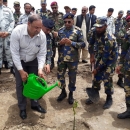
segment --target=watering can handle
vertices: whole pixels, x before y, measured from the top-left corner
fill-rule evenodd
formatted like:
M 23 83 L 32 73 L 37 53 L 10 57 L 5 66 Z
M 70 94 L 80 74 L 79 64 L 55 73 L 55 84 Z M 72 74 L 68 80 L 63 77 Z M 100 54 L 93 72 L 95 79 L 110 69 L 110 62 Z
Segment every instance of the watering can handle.
M 47 87 L 47 83 L 46 82 L 43 78 L 37 77 L 36 80 L 40 82 L 44 87 Z
M 94 68 L 95 64 L 93 63 L 91 64 L 92 70 L 93 72 Z M 92 80 L 94 80 L 94 74 L 92 72 Z

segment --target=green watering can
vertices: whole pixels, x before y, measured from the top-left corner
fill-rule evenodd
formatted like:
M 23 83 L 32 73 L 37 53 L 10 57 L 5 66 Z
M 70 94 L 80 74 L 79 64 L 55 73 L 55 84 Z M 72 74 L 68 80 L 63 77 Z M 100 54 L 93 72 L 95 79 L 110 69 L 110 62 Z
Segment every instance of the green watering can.
M 52 89 L 57 86 L 60 87 L 61 87 L 61 83 L 58 81 L 54 84 L 50 86 L 48 86 L 46 81 L 42 78 L 39 77 L 34 74 L 29 74 L 27 81 L 28 82 L 24 82 L 23 85 L 24 86 L 23 93 L 24 96 L 31 99 L 38 99 L 40 98 Z

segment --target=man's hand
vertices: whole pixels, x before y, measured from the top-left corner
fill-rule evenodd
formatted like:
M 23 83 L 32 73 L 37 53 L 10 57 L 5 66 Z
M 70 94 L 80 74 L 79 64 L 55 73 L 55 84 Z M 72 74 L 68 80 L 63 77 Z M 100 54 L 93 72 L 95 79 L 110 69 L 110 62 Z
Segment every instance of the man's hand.
M 46 65 L 45 65 L 44 69 L 46 74 L 50 73 L 50 65 L 48 64 Z
M 66 38 L 65 39 L 65 44 L 70 45 L 71 45 L 72 41 L 70 39 Z
M 95 65 L 95 61 L 94 54 L 91 54 L 90 57 L 90 61 L 91 65 L 93 62 Z
M 119 67 L 116 67 L 116 73 L 118 74 L 122 73 L 120 72 L 122 67 L 121 66 L 117 66 Z
M 65 43 L 65 38 L 62 38 L 60 42 L 59 43 L 60 45 L 64 45 Z
M 46 80 L 46 77 L 45 77 L 42 69 L 39 69 L 38 72 L 38 76 Z
M 5 32 L 0 32 L 0 37 L 2 37 L 4 33 Z
M 28 77 L 28 73 L 23 70 L 19 70 L 19 72 L 21 76 L 23 82 L 27 82 L 26 81 Z
M 53 32 L 54 39 L 55 38 L 59 37 L 58 36 L 58 32 Z
M 95 75 L 97 74 L 97 70 L 95 68 L 92 73 Z
M 10 34 L 8 32 L 3 32 L 3 35 L 0 37 L 5 38 Z

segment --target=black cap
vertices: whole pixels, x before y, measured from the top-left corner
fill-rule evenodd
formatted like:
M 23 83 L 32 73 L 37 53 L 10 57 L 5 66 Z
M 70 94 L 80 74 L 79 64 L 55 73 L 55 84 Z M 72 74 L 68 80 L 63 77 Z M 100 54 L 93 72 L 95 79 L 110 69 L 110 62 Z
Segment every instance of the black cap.
M 113 8 L 109 8 L 108 11 L 109 12 L 113 12 L 115 10 Z
M 75 16 L 71 13 L 68 13 L 64 15 L 63 18 L 64 19 L 68 18 L 69 19 L 73 19 L 74 17 Z
M 54 26 L 54 22 L 50 19 L 46 19 L 42 21 L 42 24 L 46 27 L 50 29 L 52 29 Z
M 7 2 L 7 0 L 3 0 L 3 2 Z
M 73 8 L 71 9 L 77 11 L 77 8 Z

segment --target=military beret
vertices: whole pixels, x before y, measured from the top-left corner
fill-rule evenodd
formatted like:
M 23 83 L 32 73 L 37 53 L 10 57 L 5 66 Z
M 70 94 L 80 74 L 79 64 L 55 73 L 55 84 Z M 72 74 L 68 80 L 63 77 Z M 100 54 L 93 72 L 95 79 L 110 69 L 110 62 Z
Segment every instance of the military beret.
M 71 9 L 77 11 L 77 8 L 73 8 Z
M 130 20 L 130 16 L 127 16 L 126 19 L 126 21 L 129 21 Z
M 7 2 L 7 0 L 3 0 L 3 2 Z
M 56 7 L 58 6 L 58 5 L 56 1 L 53 1 L 50 6 L 53 7 L 51 6 Z
M 41 4 L 47 4 L 46 1 L 47 0 L 41 0 Z
M 108 11 L 109 12 L 113 12 L 115 10 L 113 8 L 109 8 Z
M 124 12 L 125 11 L 121 10 L 117 13 L 120 14 L 124 14 Z
M 130 10 L 127 10 L 127 13 L 130 14 Z
M 68 18 L 69 19 L 73 19 L 74 17 L 75 16 L 71 13 L 68 13 L 64 15 L 63 18 L 64 19 Z
M 103 17 L 98 17 L 95 24 L 94 23 L 94 27 L 102 27 L 107 24 L 107 19 L 104 15 Z
M 50 29 L 52 29 L 54 26 L 54 22 L 50 19 L 46 19 L 42 21 L 42 24 L 46 27 Z
M 14 5 L 20 5 L 20 2 L 16 1 L 15 0 Z
M 68 8 L 71 9 L 69 6 L 64 6 L 64 9 Z

